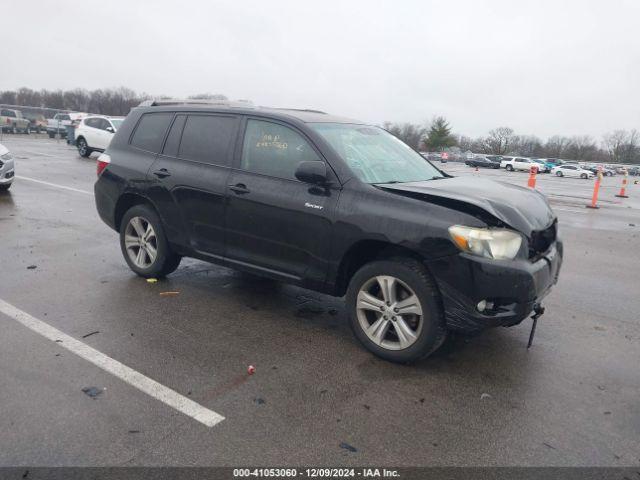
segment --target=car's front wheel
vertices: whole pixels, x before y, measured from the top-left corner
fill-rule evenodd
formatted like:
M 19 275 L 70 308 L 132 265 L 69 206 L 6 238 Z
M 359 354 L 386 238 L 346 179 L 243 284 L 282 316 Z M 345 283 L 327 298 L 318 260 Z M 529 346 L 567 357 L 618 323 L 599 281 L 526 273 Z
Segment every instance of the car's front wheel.
M 556 176 L 561 177 L 563 176 L 563 172 L 561 171 L 557 171 L 556 174 Z
M 120 225 L 120 242 L 123 255 L 129 267 L 137 274 L 145 278 L 166 276 L 176 270 L 179 265 L 181 257 L 172 251 L 164 233 L 163 225 L 157 213 L 149 206 L 141 204 L 132 207 L 125 214 Z
M 355 335 L 366 348 L 376 355 L 389 361 L 405 363 L 418 360 L 427 356 L 440 347 L 446 337 L 443 313 L 439 293 L 433 280 L 425 268 L 417 261 L 407 258 L 377 261 L 367 264 L 357 271 L 351 280 L 347 294 L 347 304 L 349 312 L 350 325 Z
M 580 178 L 585 179 L 589 178 L 588 177 L 588 175 L 583 173 L 583 174 L 580 175 Z
M 79 154 L 83 157 L 88 157 L 91 155 L 92 151 L 88 146 L 87 142 L 86 141 L 83 137 L 80 137 L 77 141 L 76 143 Z

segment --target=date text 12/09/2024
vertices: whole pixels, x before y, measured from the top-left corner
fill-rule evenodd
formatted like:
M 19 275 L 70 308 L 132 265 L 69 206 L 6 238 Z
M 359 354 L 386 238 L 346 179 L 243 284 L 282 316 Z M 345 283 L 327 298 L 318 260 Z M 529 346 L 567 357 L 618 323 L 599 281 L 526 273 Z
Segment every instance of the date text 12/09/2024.
M 401 476 L 396 469 L 376 468 L 307 468 L 303 469 L 289 468 L 242 468 L 233 470 L 233 478 L 254 477 L 287 478 L 303 477 L 314 478 L 390 478 Z

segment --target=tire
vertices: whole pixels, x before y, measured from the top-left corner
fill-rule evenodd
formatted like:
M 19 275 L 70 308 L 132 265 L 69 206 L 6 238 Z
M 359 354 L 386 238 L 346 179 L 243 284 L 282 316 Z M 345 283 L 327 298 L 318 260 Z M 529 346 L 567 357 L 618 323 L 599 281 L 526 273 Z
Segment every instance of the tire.
M 13 134 L 17 134 L 17 131 L 16 124 L 13 124 L 10 131 Z
M 561 177 L 563 176 L 563 172 L 561 171 L 557 171 L 556 174 L 556 176 Z
M 86 140 L 82 137 L 81 137 L 76 141 L 76 145 L 78 150 L 79 155 L 86 158 L 90 156 L 93 151 L 88 147 Z
M 7 183 L 9 184 L 4 184 L 0 185 L 0 192 L 3 192 L 9 190 L 10 186 L 11 188 L 12 183 Z
M 41 132 L 41 128 L 42 127 L 38 126 L 36 128 L 36 134 L 40 134 Z
M 447 336 L 441 299 L 434 281 L 425 268 L 418 262 L 409 258 L 395 258 L 388 260 L 375 261 L 365 265 L 357 271 L 351 280 L 347 292 L 346 300 L 351 329 L 363 346 L 374 354 L 386 360 L 399 363 L 412 362 L 428 356 L 441 346 Z M 388 298 L 388 294 L 383 295 L 380 287 L 376 293 L 376 288 L 381 286 L 379 278 L 386 283 L 390 277 L 396 280 L 393 297 L 404 296 L 403 301 L 412 295 L 416 297 L 421 315 L 410 313 L 403 315 L 394 310 L 393 303 L 385 305 L 383 298 Z M 379 322 L 385 329 L 380 341 L 376 342 L 365 332 L 365 328 Z M 406 331 L 408 327 L 415 336 L 409 337 L 403 334 L 407 346 L 403 346 L 398 332 Z M 369 293 L 367 298 L 379 303 L 358 302 L 359 298 L 363 299 L 363 292 Z M 396 330 L 396 325 L 401 325 L 398 319 L 402 320 L 403 330 Z M 364 304 L 364 308 L 358 307 Z M 399 308 L 411 308 L 407 306 Z
M 509 165 L 505 165 L 507 166 L 505 167 L 507 171 L 513 172 L 514 170 L 513 166 L 508 164 Z
M 23 133 L 29 135 L 30 133 L 30 128 L 27 126 L 23 131 Z
M 580 175 L 580 178 L 583 179 L 588 179 L 588 175 L 583 173 L 583 174 Z
M 163 225 L 154 209 L 147 205 L 142 204 L 133 206 L 124 214 L 120 227 L 120 244 L 122 253 L 130 269 L 143 278 L 164 277 L 177 269 L 182 258 L 172 251 L 164 233 Z M 151 248 L 155 247 L 156 257 L 152 259 L 147 247 L 142 255 L 138 256 L 141 247 L 131 247 L 128 251 L 125 244 L 127 239 L 132 240 L 136 233 L 149 232 L 148 226 L 151 226 L 154 236 L 149 238 L 146 242 Z M 137 263 L 133 257 L 141 258 L 141 262 Z M 141 230 L 136 229 L 135 225 L 139 223 Z
M 47 132 L 50 139 L 54 139 L 55 137 L 55 133 L 49 132 Z

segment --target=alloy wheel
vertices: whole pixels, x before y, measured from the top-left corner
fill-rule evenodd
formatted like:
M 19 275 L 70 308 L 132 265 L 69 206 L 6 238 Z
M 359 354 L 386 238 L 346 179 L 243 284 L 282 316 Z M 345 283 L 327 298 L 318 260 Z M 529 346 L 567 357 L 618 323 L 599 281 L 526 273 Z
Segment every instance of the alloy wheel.
M 136 216 L 131 218 L 126 227 L 124 240 L 126 251 L 131 261 L 138 267 L 142 269 L 148 268 L 155 262 L 157 255 L 157 239 L 155 231 L 150 223 L 143 217 Z
M 392 276 L 381 275 L 372 278 L 365 282 L 358 293 L 356 306 L 357 316 L 360 326 L 369 339 L 377 345 L 388 350 L 403 350 L 414 344 L 420 335 L 423 325 L 423 312 L 421 304 L 416 294 L 408 285 L 397 278 Z

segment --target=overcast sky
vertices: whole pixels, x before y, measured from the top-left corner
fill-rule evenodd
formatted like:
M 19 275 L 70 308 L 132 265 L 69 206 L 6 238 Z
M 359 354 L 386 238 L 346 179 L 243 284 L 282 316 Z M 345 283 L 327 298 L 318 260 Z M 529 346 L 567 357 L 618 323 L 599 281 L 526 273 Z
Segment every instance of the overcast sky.
M 445 0 L 433 1 L 313 0 L 145 1 L 137 0 L 26 0 L 1 3 L 0 14 L 3 41 L 0 50 L 0 90 L 19 88 L 99 88 L 125 85 L 137 91 L 181 97 L 204 92 L 227 94 L 231 99 L 249 99 L 260 105 L 319 109 L 375 123 L 390 121 L 428 122 L 434 115 L 446 115 L 456 132 L 475 136 L 501 125 L 511 126 L 518 133 L 545 136 L 555 134 L 599 136 L 616 128 L 640 128 L 640 1 L 511 1 Z

